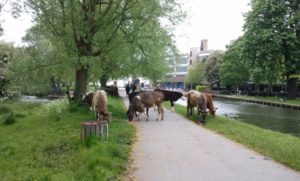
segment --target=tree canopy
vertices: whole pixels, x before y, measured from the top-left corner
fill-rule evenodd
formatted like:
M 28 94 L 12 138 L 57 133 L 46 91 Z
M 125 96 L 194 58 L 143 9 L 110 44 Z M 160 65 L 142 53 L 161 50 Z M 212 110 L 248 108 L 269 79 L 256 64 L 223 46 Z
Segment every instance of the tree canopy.
M 30 58 L 26 60 L 28 64 L 26 70 L 32 70 L 27 74 L 31 76 L 40 72 L 38 69 L 45 70 L 49 73 L 45 79 L 53 78 L 64 82 L 76 79 L 76 95 L 85 94 L 87 82 L 102 79 L 105 81 L 111 78 L 127 77 L 131 75 L 143 76 L 155 80 L 165 72 L 167 68 L 166 58 L 173 54 L 178 53 L 173 40 L 172 27 L 184 17 L 184 13 L 180 10 L 180 4 L 173 0 L 149 1 L 127 0 L 32 0 L 26 0 L 26 5 L 32 9 L 34 15 L 35 25 L 27 34 L 24 40 L 29 44 L 29 47 L 20 52 L 27 53 Z M 70 73 L 72 69 L 74 73 Z
M 245 63 L 242 57 L 243 40 L 240 38 L 234 42 L 230 45 L 229 45 L 224 57 L 224 60 L 221 68 L 221 72 L 220 80 L 221 78 L 221 83 L 226 86 L 234 86 L 234 88 L 238 88 L 239 86 L 244 84 L 248 79 L 249 77 L 248 68 Z
M 296 97 L 296 79 L 293 75 L 300 74 L 300 23 L 300 10 L 299 12 L 300 2 L 295 0 L 252 0 L 251 3 L 252 10 L 247 13 L 245 17 L 245 23 L 244 28 L 245 32 L 244 37 L 245 58 L 253 68 L 258 67 L 268 74 L 267 80 L 275 82 L 278 74 L 282 74 L 286 77 L 288 88 L 289 97 Z

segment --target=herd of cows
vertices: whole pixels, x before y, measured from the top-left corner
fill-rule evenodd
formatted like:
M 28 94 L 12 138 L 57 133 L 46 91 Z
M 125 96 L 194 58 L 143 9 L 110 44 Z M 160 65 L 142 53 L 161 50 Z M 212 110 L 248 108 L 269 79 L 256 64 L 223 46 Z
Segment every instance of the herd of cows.
M 149 108 L 154 107 L 158 112 L 156 120 L 164 120 L 164 107 L 163 105 L 164 101 L 170 101 L 172 110 L 174 110 L 174 102 L 181 98 L 186 95 L 187 99 L 187 115 L 192 115 L 195 107 L 197 111 L 199 116 L 199 122 L 205 123 L 205 119 L 209 111 L 212 116 L 215 116 L 216 108 L 214 107 L 211 95 L 206 93 L 201 93 L 197 91 L 193 90 L 190 91 L 185 95 L 182 92 L 160 89 L 155 89 L 151 91 L 134 92 L 128 93 L 129 103 L 130 103 L 127 112 L 128 120 L 132 121 L 134 117 L 140 118 L 139 117 L 140 114 L 144 114 L 148 122 L 149 118 L 148 112 Z M 83 98 L 83 102 L 90 106 L 91 110 L 95 112 L 97 121 L 101 121 L 100 120 L 109 122 L 109 118 L 111 117 L 111 113 L 107 109 L 107 94 L 115 97 L 119 97 L 118 89 L 114 90 L 113 95 L 110 91 L 113 89 L 103 90 L 87 93 Z

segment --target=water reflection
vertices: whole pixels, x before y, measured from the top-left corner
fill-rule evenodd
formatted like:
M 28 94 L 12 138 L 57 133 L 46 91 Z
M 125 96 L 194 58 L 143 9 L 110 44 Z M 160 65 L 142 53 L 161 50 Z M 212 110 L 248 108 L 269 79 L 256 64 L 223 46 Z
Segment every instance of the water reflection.
M 219 108 L 217 109 L 217 115 L 224 115 L 224 116 L 236 119 L 240 121 L 255 125 L 265 129 L 268 129 L 285 133 L 294 134 L 292 135 L 300 136 L 300 111 L 286 108 L 275 107 L 271 106 L 251 103 L 226 100 L 214 100 L 215 107 Z M 176 103 L 186 106 L 186 101 L 181 100 Z

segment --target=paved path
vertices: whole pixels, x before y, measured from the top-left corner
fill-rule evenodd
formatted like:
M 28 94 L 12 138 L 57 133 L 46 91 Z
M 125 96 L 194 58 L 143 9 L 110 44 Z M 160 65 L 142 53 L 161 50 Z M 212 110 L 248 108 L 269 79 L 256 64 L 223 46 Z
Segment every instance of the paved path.
M 133 161 L 129 173 L 128 180 L 148 181 L 224 181 L 300 181 L 300 173 L 273 161 L 268 158 L 248 149 L 241 145 L 225 138 L 198 125 L 173 112 L 165 109 L 165 121 L 155 121 L 156 114 L 151 108 L 150 112 L 150 120 L 148 123 L 141 114 L 141 121 L 133 120 L 132 124 L 137 127 L 137 141 L 134 146 L 133 155 Z M 128 100 L 123 91 L 119 91 L 123 97 L 128 108 Z

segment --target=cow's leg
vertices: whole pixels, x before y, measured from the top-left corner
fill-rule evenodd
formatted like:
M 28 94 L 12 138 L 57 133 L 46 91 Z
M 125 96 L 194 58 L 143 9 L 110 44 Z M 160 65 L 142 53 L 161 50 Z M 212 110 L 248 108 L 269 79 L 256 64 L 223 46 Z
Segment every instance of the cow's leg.
M 149 115 L 148 117 L 147 113 L 143 112 L 145 115 L 146 121 L 149 121 Z M 147 107 L 147 109 L 148 109 L 148 108 Z
M 170 101 L 171 105 L 171 110 L 174 111 L 175 111 L 174 106 L 174 102 L 172 101 Z
M 157 105 L 157 110 L 158 112 L 156 120 L 157 122 L 159 120 L 160 112 L 160 107 L 161 106 Z
M 163 104 L 159 104 L 161 105 L 157 105 L 158 109 L 158 113 L 156 121 L 157 120 L 158 122 L 159 119 L 159 115 L 162 121 L 164 118 L 164 113 Z
M 149 108 L 146 108 L 146 114 L 148 118 L 149 116 L 148 111 L 149 113 Z
M 187 116 L 191 115 L 189 113 L 189 107 L 190 107 L 187 103 Z
M 99 121 L 99 116 L 98 112 L 95 112 L 96 121 Z
M 163 103 L 160 108 L 161 108 L 161 121 L 165 120 L 164 119 L 164 110 Z

